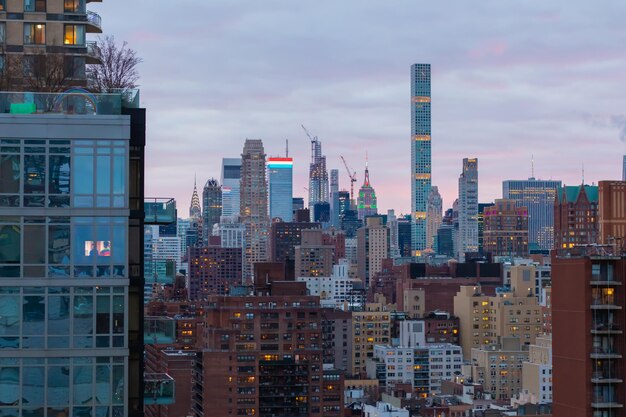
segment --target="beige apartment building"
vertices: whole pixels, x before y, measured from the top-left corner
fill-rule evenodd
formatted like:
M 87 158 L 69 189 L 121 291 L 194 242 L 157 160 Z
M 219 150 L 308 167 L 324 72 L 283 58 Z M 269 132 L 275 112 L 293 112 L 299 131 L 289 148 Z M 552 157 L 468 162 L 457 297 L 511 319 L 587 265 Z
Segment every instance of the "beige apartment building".
M 391 320 L 389 312 L 382 303 L 367 303 L 363 311 L 356 311 L 352 312 L 352 339 L 353 343 L 352 356 L 348 368 L 348 374 L 354 376 L 366 373 L 366 359 L 374 357 L 374 345 L 381 344 L 389 344 L 391 339 Z
M 87 34 L 102 34 L 100 15 L 86 9 L 87 4 L 95 0 L 0 0 L 0 69 L 5 77 L 8 70 L 13 71 L 12 77 L 19 78 L 13 81 L 19 83 L 35 76 L 48 77 L 48 84 L 52 84 L 51 78 L 57 78 L 54 82 L 64 81 L 65 85 L 85 85 L 85 64 L 99 63 L 94 53 L 93 42 L 87 42 Z M 32 89 L 33 85 L 25 83 L 24 87 Z M 58 66 L 61 71 L 57 74 L 54 66 Z M 50 85 L 42 86 L 41 89 L 55 87 Z M 19 85 L 3 86 L 7 88 L 19 86 Z
M 333 268 L 333 258 L 334 246 L 323 244 L 322 229 L 305 229 L 301 231 L 301 244 L 295 247 L 295 271 L 296 277 L 331 277 Z
M 517 337 L 502 337 L 499 343 L 483 346 L 471 349 L 471 371 L 474 381 L 483 385 L 485 393 L 490 393 L 493 399 L 500 400 L 508 400 L 521 391 L 522 385 L 522 367 L 524 362 L 528 361 L 529 354 L 527 349 Z
M 537 336 L 535 343 L 529 346 L 529 357 L 528 361 L 523 363 L 523 367 L 522 394 L 528 397 L 531 403 L 538 404 L 552 403 L 552 340 L 551 335 Z
M 522 265 L 511 267 L 511 283 L 510 287 L 497 292 L 496 296 L 487 296 L 481 293 L 480 286 L 462 286 L 454 298 L 454 314 L 459 317 L 460 324 L 461 342 L 465 358 L 468 359 L 472 349 L 497 343 L 500 337 L 517 337 L 522 345 L 529 345 L 535 342 L 537 335 L 543 334 L 543 319 L 542 310 L 534 291 L 535 266 Z
M 357 230 L 357 254 L 358 278 L 360 278 L 368 289 L 370 281 L 374 275 L 382 270 L 382 260 L 389 257 L 389 229 L 382 224 L 381 218 L 375 217 L 366 218 L 366 224 Z

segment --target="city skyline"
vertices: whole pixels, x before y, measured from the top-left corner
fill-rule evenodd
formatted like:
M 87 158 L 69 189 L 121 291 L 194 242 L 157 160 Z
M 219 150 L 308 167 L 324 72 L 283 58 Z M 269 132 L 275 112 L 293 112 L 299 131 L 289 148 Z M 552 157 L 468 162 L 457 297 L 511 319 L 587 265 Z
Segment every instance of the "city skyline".
M 143 104 L 153 109 L 147 125 L 153 139 L 147 155 L 147 195 L 172 196 L 181 202 L 189 202 L 194 172 L 201 182 L 218 175 L 222 157 L 237 156 L 246 138 L 262 138 L 269 156 L 282 154 L 285 137 L 290 140 L 290 156 L 294 157 L 294 196 L 306 196 L 309 143 L 299 124 L 303 124 L 324 143 L 328 169 L 340 169 L 340 189 L 349 189 L 349 182 L 338 155 L 344 155 L 352 168 L 361 166 L 366 149 L 370 154 L 370 167 L 375 174 L 381 213 L 392 207 L 399 213 L 410 212 L 410 157 L 405 153 L 411 136 L 408 121 L 410 65 L 419 61 L 432 64 L 433 114 L 433 185 L 438 185 L 447 209 L 455 198 L 458 164 L 469 153 L 481 159 L 480 203 L 501 197 L 501 181 L 509 179 L 526 179 L 531 176 L 531 158 L 534 154 L 536 178 L 561 180 L 566 185 L 580 184 L 584 162 L 586 183 L 620 177 L 625 116 L 619 112 L 626 104 L 619 92 L 626 70 L 618 46 L 626 41 L 618 19 L 626 10 L 626 5 L 608 1 L 601 10 L 583 2 L 564 8 L 535 2 L 507 7 L 489 1 L 478 5 L 457 4 L 458 13 L 447 15 L 435 5 L 414 6 L 402 1 L 393 10 L 368 2 L 346 5 L 337 4 L 253 6 L 235 4 L 198 4 L 197 13 L 180 23 L 172 22 L 173 30 L 203 38 L 202 44 L 188 49 L 181 47 L 185 37 L 170 37 L 157 30 L 154 21 L 169 21 L 177 5 L 149 8 L 144 0 L 129 4 L 92 5 L 103 16 L 107 31 L 126 41 L 145 59 L 140 67 Z M 138 20 L 132 25 L 112 17 L 121 13 L 132 15 Z M 415 16 L 425 16 L 422 31 L 414 31 Z M 162 56 L 169 53 L 178 58 L 164 62 Z M 425 32 L 430 42 L 419 42 Z M 608 43 L 603 41 L 607 36 L 616 41 Z M 212 83 L 200 82 L 211 76 Z

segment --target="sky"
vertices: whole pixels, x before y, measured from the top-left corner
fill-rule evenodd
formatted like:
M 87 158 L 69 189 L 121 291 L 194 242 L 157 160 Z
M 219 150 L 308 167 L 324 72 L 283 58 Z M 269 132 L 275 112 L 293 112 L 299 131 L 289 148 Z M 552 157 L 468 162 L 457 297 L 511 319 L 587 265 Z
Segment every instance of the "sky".
M 339 157 L 343 154 L 362 185 L 366 153 L 369 159 L 370 180 L 378 195 L 379 212 L 394 208 L 398 214 L 411 212 L 410 66 L 414 63 L 432 64 L 432 180 L 441 192 L 446 210 L 457 196 L 463 157 L 479 158 L 479 202 L 489 202 L 501 197 L 503 179 L 526 179 L 532 175 L 531 160 L 536 178 L 561 180 L 568 185 L 587 184 L 606 179 L 621 179 L 622 156 L 626 151 L 626 25 L 626 4 L 623 0 L 587 1 L 548 1 L 456 0 L 444 2 L 415 0 L 373 1 L 299 1 L 181 0 L 166 2 L 150 0 L 107 0 L 88 6 L 102 16 L 104 33 L 126 42 L 144 59 L 139 68 L 142 106 L 147 107 L 146 197 L 176 197 L 180 217 L 186 217 L 196 175 L 200 192 L 207 178 L 220 178 L 221 158 L 240 156 L 246 138 L 262 138 L 267 156 L 284 156 L 286 138 L 294 161 L 294 196 L 306 196 L 311 147 L 301 124 L 321 140 L 328 167 L 340 169 L 340 189 L 350 189 L 350 181 Z

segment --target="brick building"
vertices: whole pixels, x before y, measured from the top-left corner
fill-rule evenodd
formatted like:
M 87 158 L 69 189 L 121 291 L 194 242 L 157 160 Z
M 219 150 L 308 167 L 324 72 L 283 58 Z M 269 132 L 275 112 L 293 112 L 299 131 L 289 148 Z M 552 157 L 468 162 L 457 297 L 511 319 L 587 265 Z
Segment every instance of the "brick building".
M 203 247 L 190 247 L 188 251 L 189 261 L 189 288 L 188 286 L 189 299 L 193 300 L 204 299 L 208 296 L 213 295 L 224 295 L 229 293 L 231 286 L 242 284 L 242 253 L 240 248 L 226 248 L 216 245 Z

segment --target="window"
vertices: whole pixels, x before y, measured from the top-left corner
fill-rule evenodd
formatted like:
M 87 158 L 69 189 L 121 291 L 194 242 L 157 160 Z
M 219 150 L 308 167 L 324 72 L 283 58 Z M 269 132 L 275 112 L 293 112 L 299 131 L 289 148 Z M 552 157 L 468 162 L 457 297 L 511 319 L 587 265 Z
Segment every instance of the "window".
M 85 0 L 64 0 L 64 9 L 65 13 L 85 13 Z
M 4 22 L 0 22 L 0 44 L 2 44 L 5 42 L 6 36 L 6 27 Z M 3 9 L 3 5 L 2 1 L 4 0 L 0 0 L 0 11 L 4 10 Z
M 33 23 L 24 23 L 24 45 L 45 45 L 45 24 Z
M 46 0 L 24 0 L 24 11 L 27 12 L 45 12 L 46 10 Z
M 85 25 L 64 25 L 64 45 L 85 45 Z
M 5 0 L 0 0 L 0 11 L 6 11 Z

